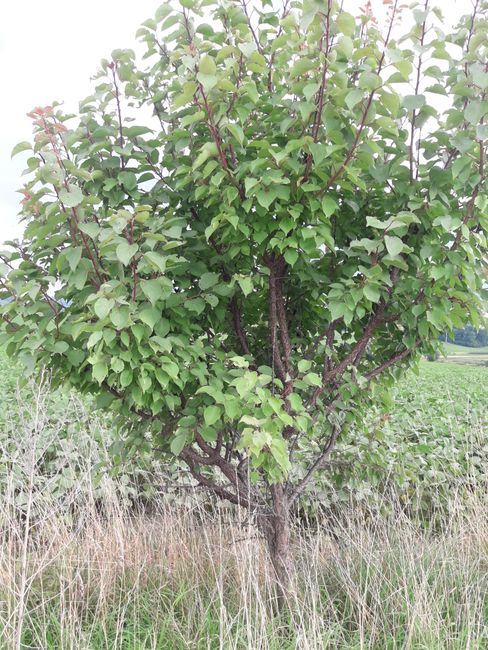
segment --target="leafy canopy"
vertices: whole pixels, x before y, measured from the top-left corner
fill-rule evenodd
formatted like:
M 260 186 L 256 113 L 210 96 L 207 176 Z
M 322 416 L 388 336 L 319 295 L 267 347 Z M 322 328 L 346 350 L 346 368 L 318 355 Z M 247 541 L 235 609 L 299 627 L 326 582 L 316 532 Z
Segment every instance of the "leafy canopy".
M 488 22 L 484 5 L 446 36 L 438 12 L 425 2 L 407 11 L 390 0 L 383 28 L 368 9 L 357 18 L 342 10 L 339 2 L 288 1 L 279 13 L 265 0 L 253 9 L 236 0 L 182 0 L 165 4 L 137 32 L 147 51 L 140 66 L 132 50 L 117 50 L 102 64 L 93 95 L 81 102 L 78 116 L 66 116 L 58 105 L 34 109 L 35 144 L 20 143 L 13 153 L 29 150 L 22 214 L 26 227 L 23 239 L 2 253 L 2 297 L 14 299 L 1 307 L 3 334 L 9 354 L 19 355 L 29 369 L 49 365 L 56 380 L 99 395 L 101 405 L 115 408 L 134 442 L 183 457 L 201 483 L 210 481 L 200 466 L 217 466 L 235 491 L 214 488 L 229 499 L 246 484 L 240 468 L 250 466 L 252 477 L 274 482 L 299 477 L 295 497 L 309 478 L 300 459 L 311 459 L 310 471 L 319 468 L 342 429 L 358 418 L 384 382 L 395 378 L 423 352 L 434 352 L 440 332 L 482 322 L 488 227 L 485 163 Z

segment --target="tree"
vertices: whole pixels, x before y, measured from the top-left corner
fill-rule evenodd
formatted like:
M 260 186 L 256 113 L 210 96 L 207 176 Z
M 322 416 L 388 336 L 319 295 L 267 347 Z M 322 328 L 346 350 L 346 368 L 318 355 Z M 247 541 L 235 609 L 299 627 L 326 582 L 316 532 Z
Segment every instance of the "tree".
M 290 550 L 290 511 L 327 461 L 341 432 L 359 420 L 381 391 L 426 353 L 435 354 L 440 332 L 471 323 L 480 328 L 487 247 L 486 232 L 485 139 L 488 134 L 487 7 L 480 2 L 451 34 L 443 35 L 440 12 L 424 2 L 407 12 L 388 0 L 385 28 L 381 31 L 368 3 L 357 19 L 335 2 L 287 2 L 278 14 L 266 0 L 251 12 L 245 1 L 182 0 L 161 6 L 137 33 L 147 48 L 144 67 L 138 67 L 132 50 L 117 50 L 103 63 L 93 95 L 81 103 L 78 117 L 66 116 L 58 105 L 32 110 L 35 137 L 22 204 L 25 235 L 3 254 L 3 297 L 14 297 L 0 308 L 8 354 L 18 355 L 30 370 L 48 365 L 55 380 L 98 395 L 100 406 L 114 408 L 128 444 L 153 448 L 171 463 L 185 464 L 196 481 L 216 495 L 251 511 L 267 542 L 280 589 L 285 594 L 294 568 Z M 22 142 L 14 152 L 32 147 Z

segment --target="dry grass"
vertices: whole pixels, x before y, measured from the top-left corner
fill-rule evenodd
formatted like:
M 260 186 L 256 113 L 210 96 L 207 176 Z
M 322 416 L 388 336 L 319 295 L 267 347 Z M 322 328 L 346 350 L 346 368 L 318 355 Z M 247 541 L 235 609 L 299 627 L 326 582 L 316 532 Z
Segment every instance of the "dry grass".
M 135 515 L 116 507 L 103 516 L 87 507 L 81 525 L 68 526 L 56 512 L 45 512 L 41 522 L 31 522 L 25 557 L 20 523 L 4 530 L 0 548 L 0 635 L 5 648 L 248 648 L 484 648 L 488 645 L 487 596 L 488 529 L 485 504 L 474 498 L 440 535 L 414 526 L 403 516 L 367 522 L 356 512 L 340 521 L 324 522 L 315 533 L 294 537 L 298 568 L 296 600 L 284 618 L 272 616 L 273 589 L 264 547 L 253 531 L 223 517 L 162 506 L 153 516 Z
M 208 649 L 262 650 L 343 648 L 348 649 L 482 649 L 488 647 L 488 495 L 481 485 L 477 494 L 455 495 L 440 524 L 414 523 L 400 510 L 384 517 L 353 508 L 332 519 L 321 519 L 313 529 L 295 528 L 294 551 L 298 568 L 294 601 L 282 616 L 273 615 L 273 587 L 264 547 L 255 530 L 245 523 L 245 513 L 170 505 L 161 499 L 149 514 L 135 512 L 117 499 L 109 479 L 104 507 L 86 491 L 82 504 L 75 488 L 60 498 L 50 492 L 48 480 L 38 475 L 39 460 L 47 449 L 39 447 L 40 433 L 46 424 L 42 390 L 17 434 L 25 446 L 15 477 L 0 504 L 0 648 L 51 649 Z

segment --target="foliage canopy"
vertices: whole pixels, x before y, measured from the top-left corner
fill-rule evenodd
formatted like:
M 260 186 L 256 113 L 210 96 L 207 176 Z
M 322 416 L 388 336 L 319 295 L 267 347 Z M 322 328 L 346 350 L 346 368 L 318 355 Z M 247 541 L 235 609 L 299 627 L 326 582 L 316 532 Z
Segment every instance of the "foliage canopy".
M 102 64 L 94 94 L 81 103 L 78 117 L 64 115 L 59 106 L 34 109 L 35 141 L 28 165 L 22 212 L 27 227 L 22 241 L 3 254 L 3 296 L 14 298 L 1 308 L 7 351 L 20 356 L 30 368 L 48 364 L 57 380 L 100 395 L 100 402 L 117 410 L 135 445 L 155 444 L 162 453 L 180 455 L 198 481 L 234 502 L 282 515 L 325 462 L 340 432 L 363 413 L 385 383 L 395 378 L 423 352 L 435 352 L 440 333 L 468 323 L 480 327 L 486 267 L 487 196 L 485 182 L 485 140 L 488 134 L 487 7 L 483 2 L 448 35 L 443 32 L 440 12 L 424 2 L 408 10 L 389 0 L 384 29 L 368 8 L 356 19 L 335 2 L 287 2 L 278 14 L 266 0 L 252 10 L 238 0 L 182 0 L 162 5 L 137 33 L 147 48 L 142 68 L 131 50 L 117 50 Z M 16 152 L 32 147 L 22 142 Z M 209 470 L 220 470 L 220 481 Z

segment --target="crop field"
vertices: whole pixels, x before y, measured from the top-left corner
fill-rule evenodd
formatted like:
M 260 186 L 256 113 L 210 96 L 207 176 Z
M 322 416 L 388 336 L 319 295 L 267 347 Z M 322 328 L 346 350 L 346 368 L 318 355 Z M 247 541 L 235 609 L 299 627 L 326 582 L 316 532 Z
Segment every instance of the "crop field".
M 272 616 L 273 590 L 263 544 L 243 513 L 211 510 L 201 500 L 196 506 L 147 488 L 163 481 L 163 468 L 135 457 L 124 463 L 111 461 L 111 445 L 115 438 L 109 417 L 93 414 L 90 402 L 67 393 L 28 385 L 17 391 L 21 370 L 0 356 L 0 526 L 0 649 L 27 648 L 90 650 L 189 649 L 315 650 L 340 647 L 346 650 L 418 648 L 483 650 L 488 645 L 488 529 L 486 499 L 488 443 L 488 369 L 479 366 L 422 362 L 417 376 L 413 372 L 394 389 L 388 403 L 364 423 L 364 430 L 353 432 L 358 442 L 354 452 L 346 439 L 336 451 L 340 469 L 326 471 L 320 494 L 308 495 L 330 505 L 318 513 L 310 530 L 296 522 L 293 549 L 299 569 L 296 597 L 287 616 Z M 143 490 L 150 505 L 149 511 L 133 505 Z M 338 473 L 344 476 L 340 489 L 332 486 Z M 331 502 L 332 491 L 343 501 Z

